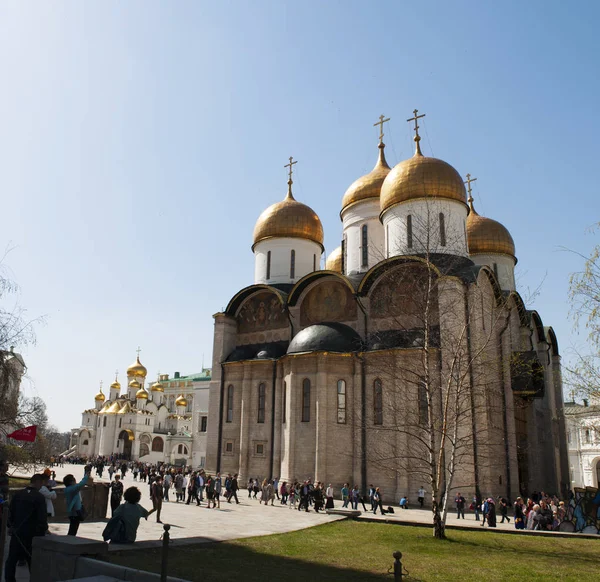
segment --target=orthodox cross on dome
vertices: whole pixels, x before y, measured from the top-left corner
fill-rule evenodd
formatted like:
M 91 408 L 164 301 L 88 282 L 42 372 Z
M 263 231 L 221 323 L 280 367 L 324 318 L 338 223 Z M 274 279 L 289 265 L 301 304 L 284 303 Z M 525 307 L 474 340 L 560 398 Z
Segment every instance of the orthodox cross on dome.
M 100 393 L 102 390 L 103 382 L 101 379 L 100 384 Z
M 139 345 L 136 351 L 137 353 L 137 357 L 139 360 L 139 357 L 141 350 L 140 346 Z
M 391 120 L 390 119 L 390 118 L 385 119 L 385 117 L 383 114 L 379 116 L 379 121 L 372 125 L 375 127 L 380 125 L 379 144 L 382 145 L 383 143 L 383 135 L 384 137 L 383 128 L 383 124 Z
M 288 181 L 288 192 L 287 197 L 293 199 L 293 197 L 291 187 L 293 183 L 292 177 L 293 173 L 293 165 L 297 164 L 297 161 L 293 161 L 293 157 L 289 156 L 289 163 L 284 166 L 285 168 L 289 168 L 288 175 L 289 176 Z
M 467 180 L 463 183 L 467 185 L 468 196 L 468 200 L 472 205 L 473 200 L 471 183 L 477 180 L 477 178 L 471 178 L 471 174 L 467 172 L 466 176 Z
M 418 119 L 423 118 L 427 115 L 426 114 L 418 115 L 418 111 L 416 108 L 413 112 L 414 116 L 411 118 L 407 119 L 407 122 L 411 122 L 414 121 L 414 127 L 415 135 L 414 140 L 416 143 L 416 154 L 422 155 L 419 144 L 420 140 L 419 130 Z

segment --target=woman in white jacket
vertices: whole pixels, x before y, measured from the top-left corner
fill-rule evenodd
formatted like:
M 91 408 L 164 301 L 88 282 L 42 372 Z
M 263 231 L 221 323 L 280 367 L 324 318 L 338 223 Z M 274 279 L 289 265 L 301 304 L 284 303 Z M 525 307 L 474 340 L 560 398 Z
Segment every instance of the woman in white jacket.
M 56 491 L 51 491 L 48 487 L 50 476 L 44 473 L 43 476 L 42 486 L 39 491 L 44 497 L 46 501 L 46 509 L 48 517 L 54 517 L 55 513 L 54 509 L 53 502 L 57 497 Z

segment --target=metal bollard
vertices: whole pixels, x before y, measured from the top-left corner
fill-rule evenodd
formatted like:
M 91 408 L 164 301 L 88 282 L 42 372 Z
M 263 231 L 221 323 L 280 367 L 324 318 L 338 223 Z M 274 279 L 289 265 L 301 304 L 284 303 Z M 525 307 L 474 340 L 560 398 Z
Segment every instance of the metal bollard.
M 394 570 L 394 578 L 395 582 L 402 582 L 402 576 L 403 578 L 402 569 L 402 562 L 401 564 L 402 553 L 399 551 L 395 551 L 393 555 L 395 562 L 393 566 Z
M 170 529 L 170 524 L 164 524 L 163 528 L 164 532 L 162 538 L 163 542 L 162 549 L 161 572 L 161 582 L 167 582 L 168 557 L 170 537 L 169 531 Z

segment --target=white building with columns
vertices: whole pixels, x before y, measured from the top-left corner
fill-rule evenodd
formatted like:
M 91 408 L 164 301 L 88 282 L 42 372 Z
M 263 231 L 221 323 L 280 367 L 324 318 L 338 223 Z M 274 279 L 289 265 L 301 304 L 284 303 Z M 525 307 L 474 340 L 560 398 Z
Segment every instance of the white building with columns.
M 565 412 L 571 483 L 571 488 L 582 487 L 589 487 L 600 488 L 600 391 L 590 395 L 590 400 L 584 400 L 581 404 L 573 401 L 565 403 Z
M 154 383 L 146 382 L 147 370 L 138 357 L 127 370 L 127 385 L 124 393 L 117 377 L 110 386 L 108 400 L 101 389 L 95 397 L 95 406 L 83 412 L 81 427 L 72 431 L 72 455 L 90 458 L 99 456 L 137 460 L 153 463 L 159 462 L 199 467 L 204 465 L 206 454 L 206 435 L 207 429 L 209 385 L 211 378 L 210 369 L 203 369 L 201 373 L 182 376 L 177 371 L 171 379 L 168 374 L 161 374 Z

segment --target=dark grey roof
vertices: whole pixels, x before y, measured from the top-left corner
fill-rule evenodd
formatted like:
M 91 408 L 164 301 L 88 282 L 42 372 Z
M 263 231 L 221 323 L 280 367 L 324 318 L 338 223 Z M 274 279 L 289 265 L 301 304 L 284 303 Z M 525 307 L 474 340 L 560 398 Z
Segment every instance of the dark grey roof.
M 225 361 L 228 362 L 248 360 L 259 359 L 276 359 L 285 354 L 288 346 L 288 341 L 278 341 L 280 342 L 275 342 L 237 346 L 229 355 Z
M 299 332 L 292 340 L 287 350 L 287 354 L 296 353 L 322 351 L 345 353 L 360 351 L 362 347 L 361 339 L 358 333 L 350 327 L 341 323 L 333 323 L 331 322 L 312 325 Z

